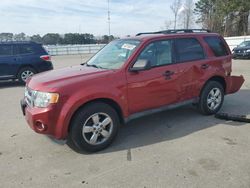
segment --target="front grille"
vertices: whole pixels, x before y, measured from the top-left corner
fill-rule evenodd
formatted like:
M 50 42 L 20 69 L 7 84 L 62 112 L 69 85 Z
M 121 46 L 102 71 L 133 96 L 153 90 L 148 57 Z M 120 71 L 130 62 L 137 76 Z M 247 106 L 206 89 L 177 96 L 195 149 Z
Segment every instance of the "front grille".
M 235 50 L 235 53 L 245 53 L 245 50 Z

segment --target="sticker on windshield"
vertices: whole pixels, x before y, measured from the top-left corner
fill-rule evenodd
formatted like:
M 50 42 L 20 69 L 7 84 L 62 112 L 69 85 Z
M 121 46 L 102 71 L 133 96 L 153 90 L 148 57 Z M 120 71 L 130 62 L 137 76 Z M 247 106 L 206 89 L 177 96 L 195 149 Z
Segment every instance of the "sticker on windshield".
M 137 46 L 130 44 L 125 44 L 127 43 L 123 44 L 121 48 L 131 50 L 132 50 Z

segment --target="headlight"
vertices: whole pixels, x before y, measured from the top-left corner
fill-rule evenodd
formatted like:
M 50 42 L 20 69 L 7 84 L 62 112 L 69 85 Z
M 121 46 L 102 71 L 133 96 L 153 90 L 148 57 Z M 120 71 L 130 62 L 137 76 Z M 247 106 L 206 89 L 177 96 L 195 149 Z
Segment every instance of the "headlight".
M 247 49 L 246 52 L 250 52 L 250 49 Z
M 49 104 L 54 104 L 58 102 L 59 98 L 59 94 L 57 93 L 42 92 L 40 91 L 31 90 L 27 88 L 25 88 L 25 96 L 27 103 L 31 106 L 42 108 L 44 108 L 48 107 Z
M 39 107 L 43 108 L 48 106 L 49 104 L 53 104 L 58 102 L 59 96 L 57 93 L 51 93 L 36 91 L 34 91 L 33 96 L 33 103 L 35 107 Z

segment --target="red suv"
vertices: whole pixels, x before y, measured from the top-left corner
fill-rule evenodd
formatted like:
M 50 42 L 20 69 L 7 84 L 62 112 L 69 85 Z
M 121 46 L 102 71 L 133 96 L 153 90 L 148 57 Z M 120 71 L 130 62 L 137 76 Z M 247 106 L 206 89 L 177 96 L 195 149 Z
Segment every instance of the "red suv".
M 232 68 L 232 55 L 224 39 L 220 35 L 203 30 L 168 30 L 154 33 L 139 33 L 135 37 L 116 40 L 108 44 L 85 64 L 42 73 L 34 76 L 27 81 L 24 98 L 21 102 L 22 109 L 28 123 L 32 129 L 38 133 L 50 135 L 57 139 L 71 139 L 73 143 L 78 149 L 92 152 L 100 150 L 110 145 L 117 133 L 120 125 L 134 118 L 191 103 L 196 105 L 202 114 L 209 115 L 217 113 L 223 104 L 224 95 L 233 93 L 239 90 L 245 79 L 241 76 L 231 76 Z

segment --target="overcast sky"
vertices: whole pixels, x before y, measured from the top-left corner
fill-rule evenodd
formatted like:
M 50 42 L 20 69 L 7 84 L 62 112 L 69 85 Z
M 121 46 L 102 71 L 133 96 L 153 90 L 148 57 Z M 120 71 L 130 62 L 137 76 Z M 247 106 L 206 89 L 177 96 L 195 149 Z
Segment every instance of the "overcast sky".
M 61 33 L 62 34 L 70 32 L 92 33 L 95 35 L 101 35 L 108 34 L 107 11 L 107 0 L 0 0 L 0 32 L 8 32 L 17 33 L 24 32 L 29 35 L 38 34 L 43 34 L 51 32 Z M 111 34 L 118 36 L 131 35 L 144 31 L 156 31 L 161 29 L 164 25 L 165 20 L 173 20 L 173 15 L 170 9 L 173 0 L 141 0 L 137 1 L 133 0 L 110 0 L 111 22 Z

